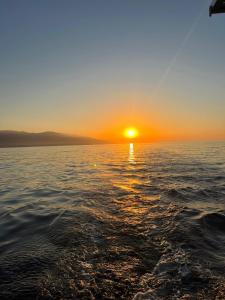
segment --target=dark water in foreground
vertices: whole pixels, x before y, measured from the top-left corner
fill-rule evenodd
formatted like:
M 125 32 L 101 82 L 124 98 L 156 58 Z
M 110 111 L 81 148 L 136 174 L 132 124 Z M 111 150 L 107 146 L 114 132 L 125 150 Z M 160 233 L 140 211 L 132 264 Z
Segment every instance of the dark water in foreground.
M 197 143 L 195 144 L 168 144 L 136 145 L 132 148 L 127 145 L 22 148 L 14 149 L 0 149 L 0 299 L 149 299 L 225 299 L 225 143 Z

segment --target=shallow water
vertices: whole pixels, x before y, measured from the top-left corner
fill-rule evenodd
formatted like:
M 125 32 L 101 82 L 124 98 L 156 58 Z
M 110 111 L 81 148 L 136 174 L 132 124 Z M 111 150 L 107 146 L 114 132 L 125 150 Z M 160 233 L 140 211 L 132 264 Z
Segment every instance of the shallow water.
M 120 145 L 45 147 L 0 149 L 0 299 L 168 299 L 224 299 L 225 283 L 225 142 L 205 143 Z

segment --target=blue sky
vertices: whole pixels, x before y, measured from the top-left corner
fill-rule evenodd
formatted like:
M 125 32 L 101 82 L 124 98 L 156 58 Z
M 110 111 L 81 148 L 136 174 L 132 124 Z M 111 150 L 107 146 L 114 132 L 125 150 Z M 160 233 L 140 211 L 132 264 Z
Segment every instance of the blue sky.
M 155 1 L 151 0 L 37 0 L 0 0 L 0 129 L 10 129 L 32 131 L 52 130 L 71 133 L 102 136 L 131 124 L 161 133 L 166 131 L 168 137 L 183 136 L 198 138 L 211 137 L 225 137 L 225 15 L 208 16 L 208 7 L 211 1 L 201 0 L 159 0 Z

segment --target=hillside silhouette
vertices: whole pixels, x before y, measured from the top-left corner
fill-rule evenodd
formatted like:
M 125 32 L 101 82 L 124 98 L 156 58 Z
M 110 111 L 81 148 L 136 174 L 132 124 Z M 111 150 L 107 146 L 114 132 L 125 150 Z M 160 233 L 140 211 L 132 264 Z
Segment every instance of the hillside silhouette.
M 9 131 L 0 131 L 0 147 L 20 147 L 43 146 L 47 146 L 70 145 L 83 145 L 100 144 L 104 143 L 103 141 L 88 137 L 68 135 L 55 132 L 51 132 L 49 131 L 37 133 L 32 133 L 20 131 Z

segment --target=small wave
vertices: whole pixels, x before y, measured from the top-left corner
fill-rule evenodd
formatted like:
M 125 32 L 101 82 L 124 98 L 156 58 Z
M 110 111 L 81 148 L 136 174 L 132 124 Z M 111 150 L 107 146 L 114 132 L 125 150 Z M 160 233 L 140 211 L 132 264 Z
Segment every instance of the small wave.
M 206 214 L 199 219 L 199 223 L 200 223 L 204 226 L 206 226 L 208 230 L 215 231 L 220 231 L 225 233 L 225 215 L 221 213 L 209 213 L 207 214 Z
M 166 190 L 164 187 L 164 196 L 167 197 L 172 200 L 178 200 L 182 201 L 186 203 L 192 203 L 196 201 L 198 202 L 202 201 L 203 202 L 207 201 L 209 202 L 217 200 L 216 204 L 218 204 L 218 201 L 223 201 L 224 197 L 224 192 L 222 188 L 217 186 L 212 186 L 212 188 L 201 188 L 203 189 L 190 187 L 173 188 Z

